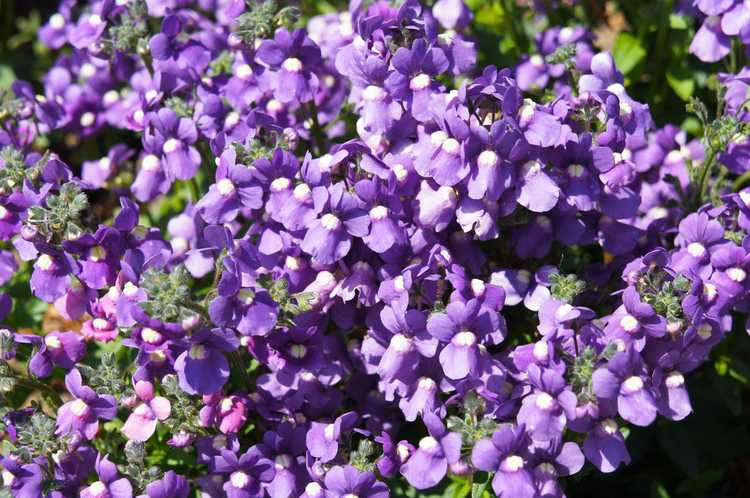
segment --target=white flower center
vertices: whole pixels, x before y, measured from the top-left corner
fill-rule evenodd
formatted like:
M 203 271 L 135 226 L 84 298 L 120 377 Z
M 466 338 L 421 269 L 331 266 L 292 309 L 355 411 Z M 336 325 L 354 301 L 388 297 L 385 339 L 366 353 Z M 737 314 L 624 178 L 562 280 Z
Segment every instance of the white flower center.
M 284 177 L 280 177 L 273 180 L 270 185 L 272 192 L 280 192 L 288 189 L 291 184 L 291 182 L 288 178 Z
M 376 221 L 382 220 L 388 216 L 388 208 L 382 205 L 378 205 L 374 207 L 369 211 L 369 216 L 371 220 Z
M 322 487 L 316 482 L 311 482 L 306 485 L 305 489 L 305 493 L 312 498 L 316 498 L 322 494 Z
M 381 101 L 385 99 L 388 93 L 381 87 L 374 85 L 368 85 L 364 90 L 362 94 L 364 100 L 373 102 L 376 101 Z
M 10 213 L 4 206 L 0 205 L 0 218 L 1 220 L 5 220 L 9 218 L 10 217 Z
M 687 246 L 687 250 L 689 254 L 695 258 L 700 258 L 704 256 L 706 252 L 706 248 L 702 244 L 698 242 L 692 242 Z
M 480 153 L 478 157 L 477 162 L 480 167 L 487 168 L 495 167 L 498 162 L 498 155 L 494 151 L 490 150 L 485 150 Z
M 394 289 L 398 292 L 403 292 L 405 289 L 405 281 L 403 275 L 399 275 L 394 278 L 393 283 L 394 281 Z
M 326 440 L 332 441 L 335 437 L 335 428 L 334 424 L 328 424 L 324 429 L 324 436 Z
M 403 166 L 405 165 L 398 163 L 400 164 L 393 165 L 392 170 L 396 178 L 399 182 L 401 182 L 406 179 L 408 175 L 408 170 Z
M 706 282 L 703 286 L 703 294 L 704 298 L 708 301 L 712 301 L 716 298 L 718 294 L 718 290 L 716 286 L 710 282 Z
M 620 325 L 626 332 L 631 333 L 637 332 L 640 327 L 638 320 L 633 316 L 629 314 L 625 314 L 620 320 Z
M 310 198 L 311 191 L 310 187 L 306 184 L 303 183 L 296 186 L 293 191 L 293 194 L 296 200 L 300 202 L 304 202 Z
M 163 153 L 168 154 L 175 152 L 181 147 L 182 143 L 178 139 L 174 138 L 169 138 L 163 145 Z
M 431 79 L 427 74 L 421 73 L 411 78 L 409 86 L 412 91 L 420 91 L 426 89 L 430 85 Z
M 448 138 L 441 144 L 441 149 L 447 153 L 447 154 L 455 156 L 459 154 L 461 146 L 457 140 L 453 138 Z
M 401 462 L 405 462 L 408 458 L 410 455 L 410 450 L 409 448 L 406 444 L 400 443 L 398 445 L 397 443 L 396 451 L 397 455 Z
M 131 282 L 126 282 L 124 286 L 123 287 L 123 294 L 128 297 L 132 297 L 136 296 L 139 290 L 139 288 Z
M 609 435 L 613 435 L 618 429 L 618 425 L 613 419 L 609 418 L 601 421 L 600 426 L 605 433 Z
M 685 382 L 684 376 L 680 372 L 676 371 L 671 371 L 668 375 L 665 381 L 665 385 L 669 388 L 677 388 L 682 386 Z
M 525 463 L 522 457 L 515 455 L 510 455 L 504 460 L 503 465 L 508 471 L 515 472 L 523 468 Z
M 661 206 L 655 206 L 648 211 L 648 216 L 655 220 L 666 218 L 668 215 L 668 210 Z
M 390 343 L 390 347 L 394 349 L 397 353 L 402 353 L 406 352 L 410 350 L 412 345 L 412 340 L 408 337 L 402 334 L 396 334 L 391 338 Z
M 95 27 L 99 25 L 103 22 L 102 18 L 97 14 L 91 14 L 93 15 L 89 16 L 88 21 L 90 25 Z
M 193 345 L 188 352 L 188 356 L 192 359 L 198 360 L 202 360 L 207 357 L 207 352 L 205 346 L 201 345 Z
M 704 340 L 705 340 L 709 339 L 712 335 L 712 333 L 713 329 L 711 325 L 707 323 L 703 323 L 705 324 L 700 325 L 697 330 L 698 335 Z
M 92 325 L 95 329 L 100 331 L 109 329 L 109 323 L 106 319 L 102 318 L 94 318 L 96 319 L 92 320 Z
M 472 279 L 470 283 L 471 288 L 473 293 L 476 297 L 480 297 L 484 296 L 486 290 L 486 286 L 485 282 L 479 279 Z
M 217 190 L 221 196 L 226 197 L 231 196 L 236 190 L 235 186 L 230 179 L 226 178 L 222 178 L 217 184 Z
M 266 105 L 266 109 L 269 113 L 274 114 L 275 114 L 283 110 L 284 106 L 281 102 L 275 99 L 270 99 Z
M 294 358 L 299 359 L 303 358 L 306 355 L 307 351 L 307 347 L 303 344 L 293 344 L 290 349 L 290 353 Z
M 583 175 L 584 171 L 584 167 L 580 164 L 570 164 L 567 169 L 568 173 L 570 176 L 575 178 L 579 178 Z
M 323 228 L 329 231 L 333 231 L 339 228 L 341 224 L 340 220 L 334 215 L 330 213 L 326 213 L 321 219 L 321 224 Z
M 86 112 L 81 115 L 80 122 L 81 126 L 86 127 L 88 127 L 94 124 L 95 120 L 95 115 L 91 112 Z
M 49 24 L 53 29 L 58 30 L 62 29 L 66 23 L 65 18 L 59 13 L 54 13 L 49 20 Z
M 247 64 L 242 64 L 236 67 L 235 73 L 237 77 L 243 80 L 247 80 L 253 76 L 253 70 L 251 66 Z
M 291 57 L 286 59 L 282 64 L 283 69 L 289 72 L 298 72 L 302 71 L 303 67 L 302 63 L 299 59 L 295 57 Z
M 73 414 L 77 417 L 81 417 L 87 414 L 89 408 L 86 402 L 80 399 L 75 399 L 71 404 L 70 409 Z
M 233 487 L 241 489 L 245 488 L 250 482 L 250 478 L 245 472 L 241 471 L 234 471 L 230 477 L 230 481 Z
M 535 402 L 536 407 L 542 410 L 549 410 L 555 407 L 555 401 L 552 396 L 545 392 L 542 392 L 537 395 Z
M 141 163 L 143 169 L 147 171 L 152 172 L 158 170 L 160 166 L 160 160 L 156 155 L 152 154 L 147 154 L 149 155 L 144 156 Z
M 623 385 L 626 392 L 630 393 L 634 393 L 639 391 L 644 388 L 644 383 L 642 379 L 638 376 L 630 376 L 624 381 Z
M 418 388 L 422 390 L 432 390 L 436 387 L 436 383 L 432 378 L 426 377 L 421 377 L 418 382 Z
M 461 331 L 455 335 L 452 339 L 452 343 L 457 346 L 464 347 L 468 347 L 473 346 L 476 342 L 476 335 L 470 331 Z
M 98 497 L 104 495 L 107 489 L 106 485 L 101 481 L 97 481 L 92 483 L 88 488 L 89 493 L 93 496 Z
M 544 59 L 538 54 L 533 54 L 530 58 L 529 60 L 532 65 L 538 67 L 543 67 L 544 65 Z
M 438 447 L 439 443 L 433 436 L 427 436 L 422 438 L 419 442 L 419 448 L 425 451 L 430 452 L 434 450 Z
M 153 344 L 157 343 L 161 341 L 163 337 L 161 333 L 154 329 L 149 327 L 147 327 L 142 329 L 141 333 L 141 337 L 143 341 L 149 344 Z
M 52 349 L 56 349 L 60 348 L 62 344 L 59 338 L 55 336 L 50 335 L 45 337 L 44 342 L 47 347 Z
M 549 353 L 549 347 L 546 341 L 539 341 L 534 344 L 533 349 L 533 357 L 539 361 L 547 360 Z
M 233 111 L 229 113 L 228 113 L 225 119 L 225 127 L 229 128 L 233 128 L 240 120 L 240 116 L 237 112 Z
M 746 271 L 741 268 L 737 267 L 733 267 L 726 270 L 727 276 L 733 281 L 738 283 L 743 282 L 746 278 Z

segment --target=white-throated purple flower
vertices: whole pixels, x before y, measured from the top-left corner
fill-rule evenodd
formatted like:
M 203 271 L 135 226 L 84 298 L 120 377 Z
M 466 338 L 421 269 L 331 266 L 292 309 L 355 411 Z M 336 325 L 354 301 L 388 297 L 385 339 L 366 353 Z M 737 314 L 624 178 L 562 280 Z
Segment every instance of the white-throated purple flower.
M 65 384 L 69 393 L 73 396 L 73 400 L 69 401 L 62 405 L 58 411 L 56 435 L 65 435 L 80 434 L 89 440 L 93 439 L 99 431 L 99 419 L 110 420 L 116 416 L 117 406 L 115 398 L 110 395 L 99 395 L 90 387 L 83 385 L 81 375 L 77 369 L 73 369 L 65 376 Z
M 627 421 L 639 426 L 648 426 L 655 420 L 657 409 L 650 378 L 646 373 L 643 361 L 639 354 L 634 347 L 630 347 L 626 350 L 617 354 L 604 366 L 597 369 L 594 373 L 592 379 L 594 392 L 599 400 L 602 413 L 614 414 L 618 413 Z
M 212 394 L 218 391 L 225 383 L 229 376 L 229 364 L 224 353 L 235 351 L 239 347 L 239 342 L 234 332 L 229 329 L 217 329 L 202 329 L 192 335 L 187 349 L 175 361 L 174 368 L 177 373 L 181 389 L 191 394 Z
M 396 98 L 404 101 L 416 120 L 425 121 L 431 117 L 429 105 L 430 99 L 438 84 L 434 77 L 448 70 L 449 62 L 443 51 L 438 47 L 431 47 L 425 39 L 419 38 L 413 42 L 411 48 L 400 47 L 396 52 L 391 61 L 393 68 L 386 80 L 385 84 L 391 94 Z
M 448 432 L 438 416 L 432 413 L 427 412 L 422 415 L 422 419 L 428 430 L 428 435 L 421 439 L 412 455 L 401 468 L 401 473 L 411 485 L 420 490 L 426 489 L 434 486 L 440 482 L 447 472 L 449 464 L 455 463 L 460 459 L 461 443 L 461 435 L 455 432 Z
M 207 223 L 223 224 L 234 220 L 242 208 L 257 209 L 262 206 L 263 191 L 254 178 L 252 171 L 247 167 L 236 163 L 236 151 L 230 148 L 225 150 L 219 159 L 216 175 L 216 182 L 210 186 L 207 194 L 203 196 L 196 205 L 196 209 Z
M 359 208 L 356 198 L 344 190 L 344 186 L 341 182 L 330 187 L 326 196 L 328 207 L 319 219 L 314 222 L 307 231 L 300 246 L 302 250 L 311 255 L 314 261 L 324 265 L 330 265 L 347 255 L 352 245 L 352 237 L 364 237 L 367 233 L 370 221 L 365 211 Z
M 576 414 L 577 399 L 575 394 L 568 388 L 562 375 L 554 370 L 541 368 L 534 364 L 528 366 L 528 381 L 534 388 L 529 395 L 524 398 L 517 416 L 517 423 L 525 425 L 530 436 L 536 441 L 548 441 L 561 437 L 567 425 L 567 421 L 575 418 Z
M 313 71 L 320 62 L 321 57 L 320 50 L 314 42 L 307 37 L 304 30 L 298 29 L 291 33 L 285 28 L 281 28 L 276 31 L 273 40 L 264 40 L 257 49 L 256 56 L 258 60 L 275 70 L 276 82 L 274 86 L 274 96 L 282 103 L 298 102 L 302 103 L 311 101 L 319 84 L 318 77 Z
M 126 437 L 131 441 L 142 442 L 147 440 L 154 434 L 157 424 L 157 420 L 163 421 L 169 417 L 171 412 L 171 405 L 168 399 L 164 397 L 155 395 L 154 390 L 154 385 L 150 382 L 142 380 L 135 382 L 134 389 L 138 402 L 124 424 L 121 430 Z
M 29 370 L 35 377 L 47 377 L 52 374 L 54 367 L 59 367 L 70 370 L 83 358 L 86 352 L 86 345 L 82 336 L 74 332 L 65 332 L 53 331 L 42 337 L 33 335 L 15 334 L 15 341 L 21 343 L 29 343 L 39 348 L 29 360 Z
M 472 464 L 478 469 L 490 472 L 495 472 L 492 482 L 492 487 L 498 497 L 503 498 L 535 498 L 537 493 L 533 475 L 533 468 L 529 459 L 529 439 L 524 426 L 504 426 L 493 433 L 491 439 L 481 439 L 474 445 L 471 458 Z
M 606 418 L 596 422 L 594 426 L 589 432 L 583 444 L 584 453 L 587 459 L 602 472 L 609 473 L 614 471 L 623 463 L 627 465 L 630 463 L 630 457 L 622 434 L 616 421 L 610 418 Z
M 427 331 L 434 337 L 442 342 L 447 343 L 440 352 L 439 359 L 446 377 L 453 380 L 460 380 L 471 374 L 477 374 L 480 368 L 481 356 L 480 345 L 487 344 L 499 344 L 504 338 L 504 331 L 499 328 L 500 324 L 496 314 L 486 310 L 482 310 L 479 301 L 473 299 L 465 303 L 460 302 L 451 302 L 446 308 L 446 313 L 435 313 L 430 316 L 427 325 Z
M 343 414 L 338 417 L 331 423 L 313 422 L 306 435 L 307 449 L 310 455 L 318 459 L 323 463 L 331 461 L 337 456 L 339 449 L 339 439 L 343 433 L 348 432 L 353 428 L 359 418 L 355 412 L 351 411 Z
M 257 447 L 253 446 L 238 457 L 235 453 L 229 450 L 222 450 L 219 456 L 214 460 L 214 471 L 225 476 L 223 488 L 227 495 L 238 498 L 258 498 L 262 496 L 261 485 L 273 479 L 275 472 L 273 463 L 262 456 Z

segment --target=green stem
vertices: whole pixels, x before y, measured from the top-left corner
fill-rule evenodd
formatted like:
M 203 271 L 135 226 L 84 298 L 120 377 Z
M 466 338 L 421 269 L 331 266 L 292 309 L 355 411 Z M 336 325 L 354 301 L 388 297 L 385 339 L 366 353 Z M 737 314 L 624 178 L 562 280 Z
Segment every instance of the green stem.
M 742 189 L 742 187 L 750 181 L 750 171 L 744 173 L 733 181 L 732 189 L 735 193 Z
M 701 171 L 698 185 L 699 187 L 695 208 L 699 207 L 703 204 L 708 186 L 708 180 L 710 177 L 710 172 L 713 168 L 713 164 L 718 151 L 712 148 L 711 147 L 709 155 L 704 162 Z

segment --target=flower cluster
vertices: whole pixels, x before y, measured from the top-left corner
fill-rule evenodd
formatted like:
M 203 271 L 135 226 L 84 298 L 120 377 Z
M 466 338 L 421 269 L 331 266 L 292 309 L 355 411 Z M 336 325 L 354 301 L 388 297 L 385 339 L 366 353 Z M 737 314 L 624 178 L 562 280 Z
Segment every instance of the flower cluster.
M 34 300 L 76 326 L 38 334 L 6 326 L 0 333 L 0 387 L 7 396 L 26 387 L 41 393 L 41 403 L 3 408 L 3 479 L 13 497 L 186 497 L 196 488 L 209 497 L 385 497 L 399 478 L 420 491 L 438 485 L 447 476 L 484 475 L 498 497 L 564 497 L 564 477 L 578 473 L 587 462 L 606 473 L 630 461 L 624 425 L 649 426 L 658 416 L 679 421 L 692 412 L 686 380 L 746 310 L 750 288 L 750 190 L 743 190 L 747 144 L 743 110 L 749 81 L 742 75 L 723 75 L 722 113 L 711 120 L 700 101 L 691 105 L 706 129 L 702 143 L 671 125 L 655 131 L 648 105 L 630 98 L 611 54 L 592 49 L 590 32 L 581 27 L 550 28 L 536 38 L 538 54 L 523 59 L 514 69 L 476 68 L 477 46 L 469 32 L 471 13 L 462 0 L 438 0 L 430 10 L 416 1 L 353 3 L 347 12 L 317 16 L 295 30 L 296 10 L 272 2 L 157 0 L 65 2 L 40 30 L 39 38 L 60 55 L 38 85 L 16 80 L 2 104 L 0 139 L 0 281 L 27 281 Z M 24 305 L 19 295 L 1 294 L 0 313 L 5 321 Z M 102 156 L 80 158 L 69 151 L 91 142 L 100 143 Z M 42 145 L 63 137 L 59 149 Z M 64 378 L 64 394 L 51 384 Z

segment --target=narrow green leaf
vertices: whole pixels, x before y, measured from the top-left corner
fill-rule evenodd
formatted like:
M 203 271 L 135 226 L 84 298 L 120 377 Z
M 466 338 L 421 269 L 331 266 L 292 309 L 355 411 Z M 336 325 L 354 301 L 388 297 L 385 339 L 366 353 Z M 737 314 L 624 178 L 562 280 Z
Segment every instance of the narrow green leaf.
M 684 68 L 674 68 L 666 72 L 667 80 L 670 86 L 681 99 L 685 101 L 688 101 L 695 91 L 695 81 L 693 78 L 692 72 Z

